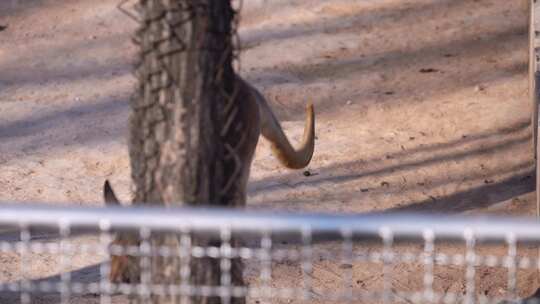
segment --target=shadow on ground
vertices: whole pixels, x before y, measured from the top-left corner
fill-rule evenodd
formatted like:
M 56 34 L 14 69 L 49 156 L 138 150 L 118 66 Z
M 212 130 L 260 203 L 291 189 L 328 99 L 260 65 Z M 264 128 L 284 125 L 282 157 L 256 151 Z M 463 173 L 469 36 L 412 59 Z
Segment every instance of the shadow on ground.
M 315 189 L 327 185 L 332 185 L 323 191 L 322 198 L 316 195 L 308 198 L 302 196 L 280 200 L 269 200 L 273 203 L 293 205 L 299 203 L 317 203 L 323 200 L 346 200 L 355 197 L 361 198 L 369 191 L 370 198 L 394 194 L 398 196 L 406 191 L 427 192 L 449 185 L 457 185 L 455 191 L 447 195 L 435 196 L 426 194 L 426 199 L 419 201 L 402 201 L 396 202 L 397 207 L 391 208 L 386 211 L 411 211 L 453 213 L 483 208 L 534 191 L 534 161 L 499 162 L 496 167 L 480 169 L 468 168 L 466 162 L 482 156 L 498 156 L 503 157 L 515 149 L 525 147 L 532 141 L 528 121 L 494 131 L 470 135 L 464 138 L 439 144 L 425 145 L 406 150 L 387 154 L 375 159 L 359 160 L 312 169 L 313 175 L 306 177 L 297 171 L 261 179 L 250 183 L 249 192 L 251 196 L 265 195 L 283 189 Z M 422 171 L 422 167 L 439 166 L 446 163 L 461 163 L 467 168 L 460 173 L 449 176 L 444 174 L 434 173 L 422 178 L 415 178 L 415 172 Z M 369 180 L 386 180 L 389 175 L 406 176 L 408 180 L 402 184 L 383 183 L 373 187 L 361 186 Z M 474 182 L 481 185 L 459 191 L 459 184 Z
M 320 116 L 336 112 L 342 105 L 341 101 L 351 100 L 356 104 L 391 103 L 418 101 L 418 95 L 423 100 L 433 97 L 438 98 L 477 84 L 493 83 L 526 73 L 526 24 L 506 22 L 497 26 L 490 26 L 496 16 L 505 14 L 504 5 L 491 4 L 472 21 L 466 17 L 472 8 L 470 1 L 435 1 L 431 3 L 416 3 L 382 7 L 372 10 L 361 10 L 356 14 L 297 24 L 283 28 L 269 28 L 246 30 L 243 34 L 246 45 L 275 45 L 279 48 L 281 42 L 317 35 L 336 35 L 354 33 L 362 43 L 358 48 L 340 52 L 324 51 L 307 58 L 300 63 L 289 63 L 245 72 L 246 78 L 255 83 L 270 84 L 265 86 L 266 90 L 289 84 L 301 87 L 322 83 L 352 82 L 334 92 L 316 95 L 305 89 L 305 96 L 295 96 L 295 100 L 299 99 L 303 102 L 293 103 L 284 108 L 282 103 L 275 104 L 274 108 L 281 118 L 288 120 L 301 120 L 304 110 L 303 101 L 312 99 Z M 429 40 L 423 38 L 425 29 L 418 21 L 424 19 L 427 13 L 432 21 L 440 19 L 440 31 L 453 31 L 460 35 L 445 35 Z M 496 58 L 507 52 L 508 56 L 515 52 L 523 53 L 523 59 L 498 62 Z M 422 85 L 418 86 L 418 77 L 406 77 L 410 75 L 418 75 L 420 70 L 432 68 L 435 72 L 422 77 Z M 362 37 L 388 39 L 387 46 Z M 478 65 L 477 62 L 492 61 L 491 65 Z M 449 71 L 444 67 L 449 65 L 459 68 Z M 400 36 L 399 43 L 392 41 L 393 36 Z M 380 80 L 352 81 L 363 78 Z M 290 75 L 290 77 L 279 77 L 275 75 Z M 495 2 L 502 4 L 503 0 Z

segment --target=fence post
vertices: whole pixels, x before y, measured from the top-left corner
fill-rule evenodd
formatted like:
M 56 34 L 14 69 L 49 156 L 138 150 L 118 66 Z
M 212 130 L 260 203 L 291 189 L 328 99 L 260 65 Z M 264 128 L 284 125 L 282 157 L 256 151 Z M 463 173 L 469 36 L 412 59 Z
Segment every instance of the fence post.
M 536 214 L 537 218 L 540 218 L 540 195 L 539 191 L 540 187 L 540 168 L 538 164 L 538 156 L 540 152 L 540 148 L 538 145 L 538 115 L 540 96 L 540 85 L 538 85 L 540 78 L 540 73 L 538 70 L 538 63 L 540 56 L 540 49 L 536 47 L 539 43 L 538 39 L 536 19 L 538 15 L 536 10 L 540 7 L 536 0 L 527 0 L 528 14 L 529 50 L 529 97 L 532 108 L 532 116 L 531 126 L 532 130 L 533 158 L 535 169 L 535 177 L 536 181 L 535 185 L 536 203 Z M 537 283 L 540 279 L 540 266 L 537 270 Z M 538 257 L 540 261 L 540 247 L 538 250 Z
M 538 106 L 536 94 L 536 81 L 535 74 L 537 69 L 536 66 L 536 51 L 535 44 L 536 40 L 535 13 L 535 9 L 536 5 L 534 0 L 528 0 L 527 10 L 528 8 L 528 21 L 529 43 L 529 98 L 531 103 L 532 109 L 532 113 L 531 122 L 533 137 L 533 151 L 535 163 L 537 158 L 537 153 L 536 149 L 537 145 L 537 137 L 538 129 L 537 131 L 538 121 Z

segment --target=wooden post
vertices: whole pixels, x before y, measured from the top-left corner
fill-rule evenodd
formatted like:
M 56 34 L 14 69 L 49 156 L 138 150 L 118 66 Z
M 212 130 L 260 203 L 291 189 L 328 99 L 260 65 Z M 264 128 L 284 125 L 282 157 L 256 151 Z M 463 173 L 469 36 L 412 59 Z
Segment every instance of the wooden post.
M 529 29 L 528 28 L 529 36 L 529 97 L 531 101 L 532 111 L 532 120 L 533 146 L 533 150 L 535 162 L 537 158 L 537 140 L 538 128 L 537 130 L 538 122 L 538 105 L 536 95 L 536 81 L 535 74 L 537 70 L 536 63 L 536 49 L 535 45 L 536 40 L 535 15 L 535 0 L 528 0 L 528 7 L 529 19 L 528 23 Z
M 537 35 L 536 16 L 538 16 L 537 9 L 540 6 L 535 2 L 538 0 L 527 0 L 529 17 L 528 23 L 529 41 L 528 47 L 529 49 L 529 97 L 531 104 L 532 111 L 531 120 L 533 152 L 533 157 L 535 168 L 535 177 L 536 214 L 537 218 L 540 218 L 540 197 L 539 193 L 540 185 L 540 169 L 538 165 L 538 156 L 540 152 L 538 145 L 538 103 L 540 100 L 540 85 L 537 84 L 540 82 L 540 73 L 537 66 L 539 55 L 539 49 L 535 46 L 539 45 Z M 540 267 L 537 271 L 537 285 L 540 280 Z M 540 259 L 540 246 L 538 252 L 538 256 Z
M 540 100 L 540 87 L 538 84 L 540 79 L 537 65 L 539 56 L 540 49 L 536 47 L 538 44 L 536 17 L 538 15 L 536 11 L 539 6 L 536 2 L 536 0 L 528 0 L 529 22 L 529 96 L 532 108 L 531 122 L 534 162 L 536 170 L 536 211 L 537 217 L 540 217 L 540 196 L 538 192 L 540 180 L 539 178 L 538 153 L 539 155 L 538 146 L 538 104 Z

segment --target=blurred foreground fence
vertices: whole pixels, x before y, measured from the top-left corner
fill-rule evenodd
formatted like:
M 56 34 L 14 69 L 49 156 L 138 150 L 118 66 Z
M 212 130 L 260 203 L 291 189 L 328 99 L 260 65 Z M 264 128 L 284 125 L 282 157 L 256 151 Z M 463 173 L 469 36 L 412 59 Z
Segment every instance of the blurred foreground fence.
M 72 303 L 85 298 L 84 303 L 123 303 L 127 298 L 153 295 L 214 296 L 225 298 L 246 296 L 248 303 L 285 303 L 298 302 L 321 303 L 497 303 L 505 299 L 518 299 L 536 291 L 536 278 L 540 263 L 536 252 L 540 241 L 540 223 L 532 219 L 392 214 L 350 215 L 304 214 L 226 210 L 133 208 L 89 208 L 1 205 L 0 210 L 0 303 L 45 303 Z M 110 255 L 126 253 L 144 258 L 155 256 L 179 256 L 190 259 L 207 257 L 221 259 L 223 282 L 227 281 L 230 259 L 239 258 L 244 261 L 247 286 L 191 286 L 188 279 L 177 285 L 141 284 L 112 284 L 108 279 Z M 138 233 L 142 240 L 140 245 L 128 249 L 109 245 L 116 231 Z M 179 251 L 164 247 L 153 248 L 149 239 L 161 233 L 176 233 L 182 245 Z M 205 248 L 193 245 L 192 239 L 202 236 L 219 240 L 220 246 Z M 189 269 L 181 269 L 182 276 L 189 276 Z M 233 237 L 240 244 L 230 244 Z

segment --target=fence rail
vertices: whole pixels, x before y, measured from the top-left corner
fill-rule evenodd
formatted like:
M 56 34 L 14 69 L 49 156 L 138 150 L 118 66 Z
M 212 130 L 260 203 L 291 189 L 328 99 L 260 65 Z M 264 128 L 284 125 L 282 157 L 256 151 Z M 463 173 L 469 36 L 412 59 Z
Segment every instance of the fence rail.
M 540 222 L 533 217 L 517 218 L 497 216 L 477 216 L 393 213 L 360 214 L 354 215 L 342 214 L 292 213 L 269 211 L 256 211 L 213 208 L 172 208 L 138 207 L 134 208 L 116 207 L 79 207 L 67 206 L 63 207 L 38 205 L 0 204 L 0 224 L 8 226 L 43 226 L 60 228 L 64 226 L 99 231 L 107 230 L 112 227 L 138 229 L 142 227 L 158 231 L 179 231 L 187 227 L 194 231 L 218 231 L 225 228 L 247 232 L 260 232 L 264 230 L 280 233 L 296 233 L 305 228 L 316 234 L 340 234 L 345 230 L 354 233 L 379 236 L 385 231 L 389 231 L 396 237 L 421 237 L 428 232 L 442 239 L 462 239 L 468 234 L 472 233 L 476 239 L 495 240 L 504 240 L 510 237 L 525 241 L 540 242 Z

